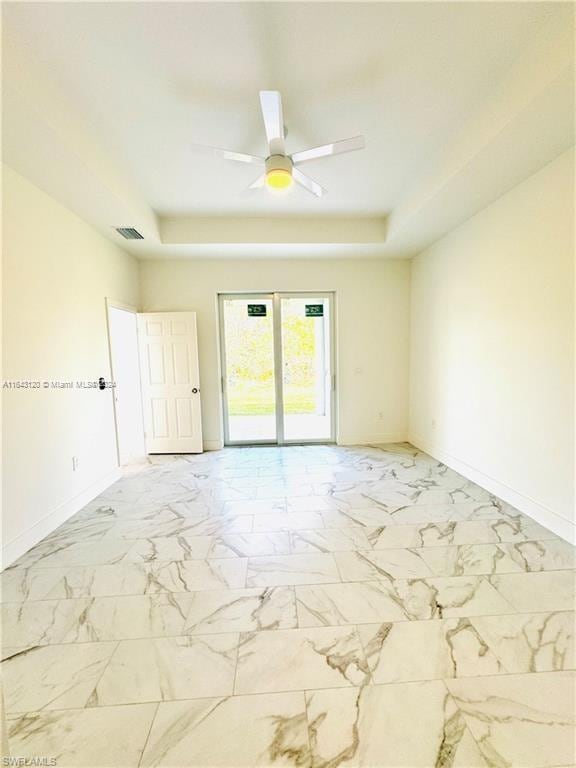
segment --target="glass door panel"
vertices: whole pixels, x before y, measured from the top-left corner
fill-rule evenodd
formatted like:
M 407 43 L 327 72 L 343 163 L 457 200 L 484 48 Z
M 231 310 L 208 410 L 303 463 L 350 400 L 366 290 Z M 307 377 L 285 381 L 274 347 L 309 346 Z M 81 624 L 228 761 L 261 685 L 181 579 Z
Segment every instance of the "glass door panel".
M 288 442 L 327 441 L 333 439 L 332 416 L 332 376 L 331 301 L 329 296 L 287 295 L 280 294 L 283 411 L 282 415 L 283 439 Z
M 272 295 L 256 295 L 244 297 L 220 296 L 223 357 L 222 363 L 225 416 L 225 443 L 277 442 L 276 413 L 274 330 L 274 304 Z

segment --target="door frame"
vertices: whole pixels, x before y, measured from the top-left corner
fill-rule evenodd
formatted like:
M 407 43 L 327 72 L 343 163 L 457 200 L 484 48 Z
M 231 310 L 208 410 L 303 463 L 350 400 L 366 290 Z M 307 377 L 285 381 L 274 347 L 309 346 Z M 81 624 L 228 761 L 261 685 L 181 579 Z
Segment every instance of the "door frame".
M 138 309 L 134 306 L 105 296 L 106 320 L 108 349 L 110 370 L 111 374 L 111 381 L 115 381 L 114 365 L 112 347 L 112 338 L 110 316 L 110 309 L 116 309 L 128 312 L 134 315 L 137 322 Z M 121 459 L 118 408 L 114 389 L 112 393 L 113 415 L 115 431 L 116 445 L 116 454 L 118 467 L 124 466 Z M 136 340 L 137 350 L 139 391 L 141 404 L 142 420 L 142 433 L 144 437 L 144 452 L 142 459 L 147 455 L 143 414 L 140 365 L 140 353 L 138 339 L 138 334 L 136 334 Z
M 217 294 L 219 329 L 218 340 L 220 351 L 222 404 L 224 441 L 224 446 L 270 445 L 274 446 L 295 445 L 330 444 L 336 443 L 337 386 L 336 369 L 336 334 L 335 313 L 336 291 L 255 291 L 253 292 L 223 292 Z M 276 422 L 276 440 L 231 440 L 229 430 L 228 401 L 227 395 L 224 303 L 226 299 L 261 300 L 272 300 L 273 314 L 273 346 L 276 402 L 275 414 Z M 329 357 L 331 376 L 330 420 L 331 432 L 329 438 L 287 440 L 284 436 L 282 328 L 281 299 L 286 298 L 307 298 L 329 299 L 329 308 L 328 317 L 330 341 Z

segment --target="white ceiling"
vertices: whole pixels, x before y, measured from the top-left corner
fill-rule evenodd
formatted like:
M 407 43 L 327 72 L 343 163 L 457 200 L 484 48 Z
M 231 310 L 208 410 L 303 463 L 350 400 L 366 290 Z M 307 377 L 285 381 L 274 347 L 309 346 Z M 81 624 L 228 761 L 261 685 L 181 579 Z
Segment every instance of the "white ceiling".
M 518 64 L 534 49 L 554 49 L 550 36 L 565 30 L 572 11 L 570 4 L 517 2 L 490 3 L 230 3 L 12 3 L 3 5 L 5 45 L 5 159 L 57 197 L 74 197 L 80 212 L 107 233 L 114 224 L 147 227 L 148 243 L 134 245 L 135 253 L 157 255 L 173 246 L 162 246 L 162 218 L 203 217 L 389 217 L 395 222 L 431 179 L 450 161 L 453 148 L 490 112 L 495 127 L 494 101 L 515 70 L 518 83 L 526 74 Z M 288 152 L 363 133 L 368 147 L 363 151 L 310 163 L 306 170 L 330 192 L 320 201 L 297 187 L 281 197 L 264 190 L 247 193 L 246 188 L 259 173 L 253 167 L 226 162 L 192 145 L 203 143 L 259 154 L 266 152 L 257 94 L 260 89 L 279 89 L 283 96 Z M 542 157 L 521 159 L 511 179 L 482 180 L 490 196 L 566 147 L 570 105 L 562 99 L 565 112 Z M 59 162 L 50 167 L 55 140 L 60 140 Z M 525 108 L 529 98 L 505 118 L 507 124 Z M 190 255 L 200 255 L 203 245 L 190 242 Z M 100 182 L 79 184 L 83 172 Z M 471 156 L 486 148 L 486 139 L 469 152 Z M 552 81 L 563 69 L 559 64 L 550 68 Z M 534 88 L 530 98 L 540 94 L 545 84 Z M 393 255 L 410 255 L 411 246 Z

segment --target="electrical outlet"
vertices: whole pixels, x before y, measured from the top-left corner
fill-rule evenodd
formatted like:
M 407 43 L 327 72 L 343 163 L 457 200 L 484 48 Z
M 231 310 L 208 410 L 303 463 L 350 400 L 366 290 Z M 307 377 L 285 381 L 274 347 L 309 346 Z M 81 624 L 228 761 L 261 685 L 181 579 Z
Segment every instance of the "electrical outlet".
M 436 420 L 437 419 L 432 419 L 431 422 L 431 426 L 433 430 L 435 430 L 437 425 Z
M 77 471 L 78 467 L 78 457 L 74 456 L 72 458 L 72 467 L 73 471 Z
M 379 413 L 378 411 L 378 418 L 379 420 L 383 420 L 384 418 L 384 412 L 380 411 Z

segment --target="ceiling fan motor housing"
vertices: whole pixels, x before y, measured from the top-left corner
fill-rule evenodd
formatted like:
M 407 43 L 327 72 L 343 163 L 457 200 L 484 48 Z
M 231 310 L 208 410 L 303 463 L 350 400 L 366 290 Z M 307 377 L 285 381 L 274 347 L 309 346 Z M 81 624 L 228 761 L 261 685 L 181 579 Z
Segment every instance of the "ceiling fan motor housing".
M 283 171 L 289 173 L 291 176 L 293 163 L 289 157 L 282 155 L 271 155 L 265 160 L 266 174 L 272 171 Z

